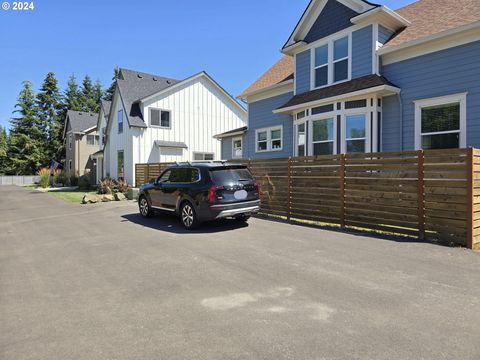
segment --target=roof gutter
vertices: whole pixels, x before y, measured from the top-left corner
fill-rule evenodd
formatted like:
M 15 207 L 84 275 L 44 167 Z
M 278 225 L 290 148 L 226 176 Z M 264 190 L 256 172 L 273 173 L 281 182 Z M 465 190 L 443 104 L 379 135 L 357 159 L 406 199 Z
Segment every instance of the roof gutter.
M 284 81 L 261 89 L 246 93 L 244 93 L 238 96 L 237 99 L 244 101 L 247 97 L 259 94 L 264 92 L 267 91 L 276 89 L 286 85 L 293 84 L 295 80 L 291 79 L 290 80 Z
M 383 91 L 387 91 L 393 94 L 399 94 L 401 89 L 394 86 L 388 85 L 382 85 L 373 87 L 352 92 L 336 96 L 326 98 L 296 105 L 290 106 L 285 108 L 281 108 L 273 110 L 273 113 L 277 114 L 280 113 L 288 113 L 295 110 L 307 107 L 311 107 L 351 97 L 364 95 L 375 92 Z

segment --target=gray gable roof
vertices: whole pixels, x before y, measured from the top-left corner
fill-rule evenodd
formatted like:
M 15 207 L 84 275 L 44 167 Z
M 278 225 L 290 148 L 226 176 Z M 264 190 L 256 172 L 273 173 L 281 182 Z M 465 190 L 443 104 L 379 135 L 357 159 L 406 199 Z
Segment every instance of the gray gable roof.
M 98 113 L 94 113 L 78 111 L 68 110 L 67 114 L 68 120 L 70 123 L 71 128 L 74 133 L 81 133 L 88 129 L 92 128 L 97 126 Z
M 110 112 L 111 105 L 111 101 L 103 100 L 101 100 L 101 105 L 105 116 L 108 116 Z
M 180 82 L 182 82 L 178 80 L 121 68 L 117 82 L 117 87 L 120 93 L 130 126 L 139 127 L 146 127 L 140 108 L 137 101 L 154 94 Z

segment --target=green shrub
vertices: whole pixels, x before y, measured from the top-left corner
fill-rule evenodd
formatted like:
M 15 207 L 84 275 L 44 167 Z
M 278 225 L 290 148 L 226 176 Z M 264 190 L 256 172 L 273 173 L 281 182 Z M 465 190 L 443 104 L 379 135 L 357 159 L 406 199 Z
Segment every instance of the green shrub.
M 78 185 L 79 189 L 84 190 L 89 190 L 91 184 L 90 179 L 90 174 L 84 174 L 78 178 Z
M 69 186 L 78 186 L 79 179 L 77 175 L 73 172 L 71 172 L 67 182 Z

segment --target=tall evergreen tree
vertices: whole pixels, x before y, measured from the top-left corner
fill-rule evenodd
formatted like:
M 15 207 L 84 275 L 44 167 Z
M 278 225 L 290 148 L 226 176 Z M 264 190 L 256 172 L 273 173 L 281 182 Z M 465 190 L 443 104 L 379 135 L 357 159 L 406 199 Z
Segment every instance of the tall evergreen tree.
M 90 77 L 87 74 L 82 82 L 81 93 L 80 100 L 81 98 L 81 103 L 82 111 L 91 112 L 97 112 L 99 108 L 99 103 L 101 95 L 99 97 L 97 88 L 99 87 L 101 92 L 101 85 L 98 81 L 95 85 L 92 82 Z
M 58 82 L 53 72 L 49 72 L 46 76 L 41 88 L 36 97 L 36 103 L 38 111 L 39 120 L 44 130 L 46 157 L 47 155 L 46 161 L 53 159 L 63 159 L 63 153 L 64 153 L 62 137 L 63 125 L 63 121 L 60 117 L 62 111 L 61 94 L 58 88 Z
M 0 175 L 5 175 L 7 171 L 7 143 L 8 139 L 6 129 L 0 125 Z
M 43 145 L 44 141 L 44 133 L 43 128 L 38 116 L 34 92 L 32 88 L 32 83 L 28 81 L 23 81 L 23 87 L 18 97 L 15 113 L 19 116 L 10 120 L 11 124 L 11 128 L 8 143 L 7 156 L 9 164 L 7 170 L 9 174 L 22 175 L 35 174 L 40 167 L 48 165 L 45 161 L 46 157 Z
M 64 110 L 63 117 L 65 119 L 67 110 L 82 111 L 81 100 L 81 95 L 75 76 L 72 74 L 69 78 L 67 83 L 67 87 L 64 93 Z
M 114 76 L 113 76 L 111 84 L 107 90 L 106 88 L 106 90 L 103 97 L 104 100 L 112 101 L 113 97 L 116 87 L 117 80 L 119 75 L 119 69 L 117 65 L 114 69 Z

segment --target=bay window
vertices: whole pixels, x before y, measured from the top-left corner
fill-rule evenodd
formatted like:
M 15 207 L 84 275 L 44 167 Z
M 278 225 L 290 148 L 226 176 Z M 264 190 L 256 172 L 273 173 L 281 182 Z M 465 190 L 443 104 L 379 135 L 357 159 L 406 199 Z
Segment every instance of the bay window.
M 366 125 L 366 118 L 365 114 L 360 114 L 358 115 L 352 115 L 346 116 L 345 127 L 346 133 L 345 137 L 346 147 L 346 153 L 359 152 L 367 152 L 366 141 L 366 136 L 367 132 Z
M 263 129 L 256 129 L 256 152 L 273 151 L 278 151 L 282 150 L 283 143 L 282 140 L 282 132 L 283 134 L 282 127 L 275 127 Z
M 317 120 L 312 121 L 312 139 L 313 155 L 327 155 L 334 154 L 334 121 L 333 118 Z
M 296 156 L 306 156 L 306 124 L 305 122 L 301 122 L 296 125 Z
M 455 95 L 417 101 L 415 103 L 415 145 L 416 149 L 438 149 L 466 147 L 466 94 L 457 94 Z

